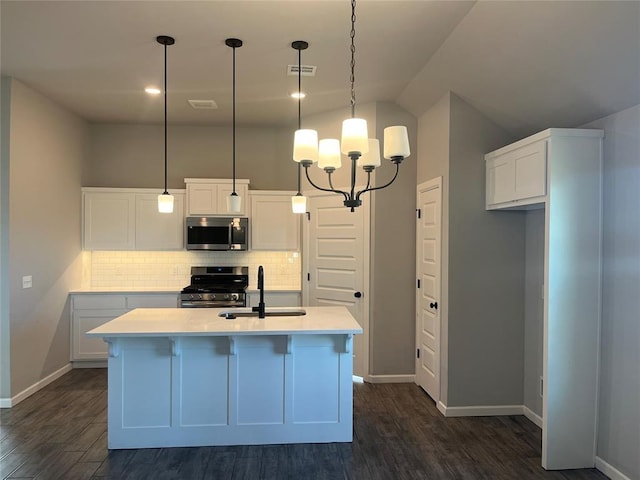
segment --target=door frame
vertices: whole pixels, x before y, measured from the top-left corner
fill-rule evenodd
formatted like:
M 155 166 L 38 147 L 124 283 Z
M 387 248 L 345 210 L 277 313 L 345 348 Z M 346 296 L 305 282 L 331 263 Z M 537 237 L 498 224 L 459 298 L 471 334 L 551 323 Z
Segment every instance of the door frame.
M 371 232 L 371 210 L 370 206 L 371 202 L 364 202 L 361 206 L 356 208 L 362 209 L 363 221 L 363 276 L 362 280 L 363 292 L 362 303 L 363 357 L 362 362 L 365 370 L 363 380 L 369 382 L 370 378 L 370 300 L 371 296 L 370 279 L 370 268 L 371 258 L 370 254 Z M 342 202 L 340 198 L 337 194 L 318 191 L 302 192 L 308 198 L 306 218 L 303 220 L 302 237 L 302 268 L 301 275 L 302 305 L 308 305 L 309 293 L 309 284 L 307 278 L 307 274 L 309 271 L 309 258 L 308 254 L 309 248 L 309 203 L 311 198 L 326 197 L 330 197 L 334 196 L 338 202 Z
M 443 236 L 442 232 L 443 222 L 443 177 L 439 176 L 424 182 L 417 185 L 416 190 L 416 208 L 419 208 L 420 193 L 435 189 L 439 189 L 440 195 L 440 229 L 439 270 L 438 303 L 438 350 L 437 354 L 438 366 L 438 398 L 434 398 L 435 404 L 439 405 L 442 395 L 442 326 L 443 322 L 442 291 L 442 244 Z M 421 291 L 416 287 L 415 305 L 416 309 L 415 328 L 415 346 L 416 350 L 420 348 L 420 330 L 421 332 L 420 303 Z M 418 259 L 420 236 L 420 230 L 417 225 L 416 232 L 416 279 L 420 279 L 420 272 Z M 418 378 L 418 372 L 420 359 L 416 355 L 415 362 L 415 382 L 419 387 Z

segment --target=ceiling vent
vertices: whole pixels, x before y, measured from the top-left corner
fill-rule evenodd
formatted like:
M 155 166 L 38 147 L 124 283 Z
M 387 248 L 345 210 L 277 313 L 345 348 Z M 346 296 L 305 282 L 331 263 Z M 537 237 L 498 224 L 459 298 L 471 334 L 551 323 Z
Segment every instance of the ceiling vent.
M 217 109 L 218 107 L 215 101 L 213 100 L 188 100 L 188 102 L 191 106 L 192 108 L 197 109 Z
M 317 66 L 305 65 L 301 65 L 301 76 L 315 76 L 316 72 Z M 298 74 L 298 65 L 288 65 L 287 74 L 289 76 L 295 75 L 296 77 Z

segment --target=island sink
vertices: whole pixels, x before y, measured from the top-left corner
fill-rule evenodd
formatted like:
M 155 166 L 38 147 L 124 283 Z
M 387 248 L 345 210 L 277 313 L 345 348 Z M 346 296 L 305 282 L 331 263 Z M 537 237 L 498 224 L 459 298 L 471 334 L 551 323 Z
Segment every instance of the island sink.
M 305 309 L 289 309 L 267 308 L 264 313 L 265 317 L 299 316 L 307 315 Z M 219 313 L 218 316 L 228 319 L 234 319 L 238 317 L 259 317 L 259 310 L 235 309 L 232 310 L 226 310 Z

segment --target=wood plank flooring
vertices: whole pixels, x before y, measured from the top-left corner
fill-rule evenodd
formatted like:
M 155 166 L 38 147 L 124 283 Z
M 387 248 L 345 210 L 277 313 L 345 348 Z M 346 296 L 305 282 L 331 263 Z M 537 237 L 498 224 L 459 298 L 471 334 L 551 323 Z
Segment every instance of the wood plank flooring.
M 432 400 L 415 384 L 354 384 L 354 441 L 350 444 L 311 444 L 123 450 L 108 451 L 107 446 L 107 382 L 105 369 L 76 369 L 13 408 L 0 410 L 0 479 L 118 479 L 189 480 L 212 479 L 236 480 L 361 479 L 365 480 L 466 479 L 510 480 L 515 479 L 607 479 L 595 469 L 547 472 L 540 467 L 541 431 L 523 416 L 446 418 L 437 411 Z

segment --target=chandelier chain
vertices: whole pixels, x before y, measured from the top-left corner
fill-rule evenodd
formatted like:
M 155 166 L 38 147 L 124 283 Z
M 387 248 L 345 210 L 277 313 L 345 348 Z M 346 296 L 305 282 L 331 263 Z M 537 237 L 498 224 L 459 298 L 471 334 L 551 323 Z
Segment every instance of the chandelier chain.
M 351 18 L 351 29 L 350 33 L 351 43 L 350 49 L 351 53 L 350 70 L 351 96 L 350 100 L 351 106 L 351 112 L 352 118 L 355 118 L 355 105 L 356 101 L 355 90 L 355 28 L 356 15 L 355 14 L 356 0 L 351 0 L 351 7 L 352 11 Z

